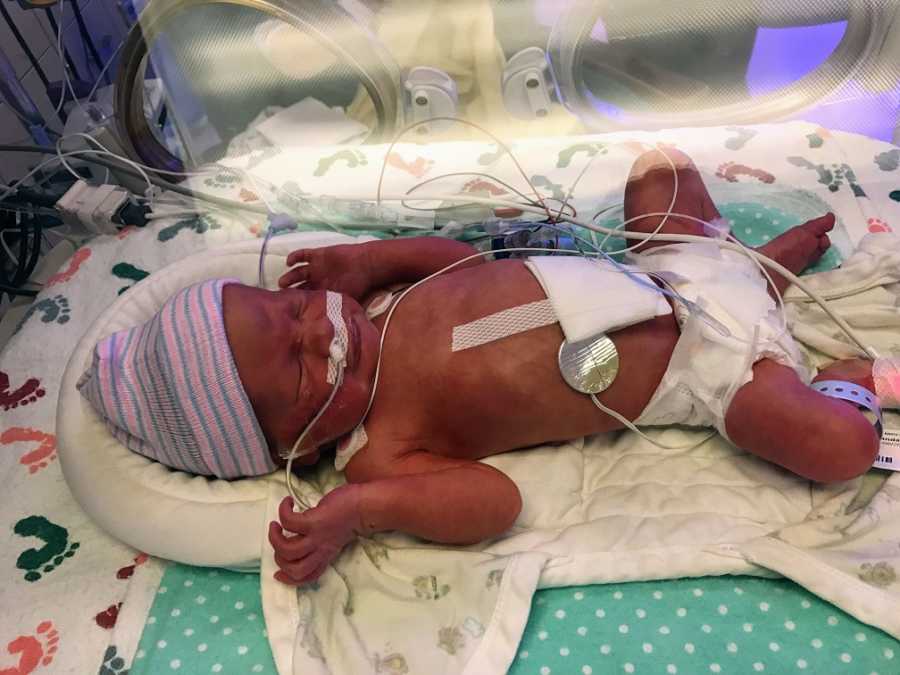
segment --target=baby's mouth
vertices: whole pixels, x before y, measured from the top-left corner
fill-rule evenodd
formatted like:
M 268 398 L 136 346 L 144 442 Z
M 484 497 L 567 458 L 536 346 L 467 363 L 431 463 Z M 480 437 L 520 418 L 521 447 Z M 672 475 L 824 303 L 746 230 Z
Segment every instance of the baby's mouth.
M 350 343 L 348 351 L 348 365 L 350 370 L 355 370 L 360 357 L 360 342 L 359 329 L 356 320 L 356 316 L 351 316 L 348 322 Z

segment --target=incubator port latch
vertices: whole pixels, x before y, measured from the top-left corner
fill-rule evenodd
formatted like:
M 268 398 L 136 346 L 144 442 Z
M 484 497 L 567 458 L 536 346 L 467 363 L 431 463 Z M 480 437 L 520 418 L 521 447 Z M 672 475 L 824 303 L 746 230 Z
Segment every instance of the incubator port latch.
M 414 123 L 437 117 L 456 117 L 458 104 L 458 92 L 456 84 L 452 78 L 444 72 L 434 68 L 421 66 L 410 70 L 405 79 L 404 85 L 407 92 L 407 108 L 408 116 Z M 419 125 L 416 129 L 417 134 L 424 135 L 445 130 L 452 122 L 437 121 Z
M 554 88 L 550 67 L 545 52 L 537 47 L 530 47 L 519 52 L 512 57 L 504 70 L 502 85 L 504 102 L 510 114 L 521 119 L 543 118 L 550 114 L 554 100 L 551 94 Z

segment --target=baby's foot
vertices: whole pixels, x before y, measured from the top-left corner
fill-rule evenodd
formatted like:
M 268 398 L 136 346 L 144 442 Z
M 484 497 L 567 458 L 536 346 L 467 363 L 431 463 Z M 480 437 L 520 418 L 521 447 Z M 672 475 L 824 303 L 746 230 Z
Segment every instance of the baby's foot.
M 792 228 L 756 250 L 760 253 L 782 265 L 794 274 L 798 274 L 819 260 L 829 248 L 831 244 L 827 233 L 832 230 L 835 224 L 835 216 L 830 213 L 824 216 Z M 783 293 L 791 283 L 778 273 L 771 272 L 779 293 Z

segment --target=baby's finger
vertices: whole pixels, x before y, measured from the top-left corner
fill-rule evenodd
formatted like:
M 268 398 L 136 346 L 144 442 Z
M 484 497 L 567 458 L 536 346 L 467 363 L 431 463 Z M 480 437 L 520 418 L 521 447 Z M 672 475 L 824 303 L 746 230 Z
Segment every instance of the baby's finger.
M 308 268 L 304 267 L 296 267 L 283 274 L 278 281 L 279 287 L 283 289 L 294 285 L 307 283 L 308 279 Z
M 300 582 L 302 584 L 312 583 L 319 579 L 324 573 L 328 567 L 329 563 L 327 562 L 322 562 L 319 566 L 315 568 L 312 572 L 302 579 Z
M 289 578 L 298 583 L 304 583 L 312 574 L 318 570 L 321 565 L 321 559 L 317 556 L 309 556 L 298 562 L 289 562 L 279 566 L 282 572 L 284 572 Z
M 288 267 L 303 263 L 309 264 L 312 253 L 311 249 L 299 249 L 292 252 L 288 255 L 286 263 Z
M 274 579 L 286 585 L 293 586 L 297 586 L 298 584 L 292 580 L 283 572 L 279 570 L 280 571 L 275 572 L 273 576 Z
M 307 519 L 304 512 L 293 512 L 293 501 L 291 497 L 285 497 L 279 506 L 279 519 L 284 529 L 300 534 L 308 534 L 308 528 Z
M 272 576 L 278 581 L 287 585 L 295 587 L 301 586 L 316 581 L 324 573 L 327 568 L 327 563 L 318 567 L 311 573 L 304 578 L 299 580 L 296 580 L 282 570 L 278 571 Z
M 303 562 L 309 555 L 309 554 L 297 559 L 289 559 L 277 554 L 273 557 L 278 567 L 286 570 L 289 572 L 294 566 Z
M 297 536 L 289 536 L 285 535 L 280 524 L 276 522 L 272 522 L 269 527 L 268 534 L 268 539 L 273 548 L 277 558 L 279 555 L 288 560 L 296 560 L 302 558 L 316 547 L 305 537 L 301 535 Z
M 303 585 L 304 582 L 296 581 L 284 572 L 279 570 L 273 576 L 276 580 L 284 584 L 289 586 L 296 587 Z

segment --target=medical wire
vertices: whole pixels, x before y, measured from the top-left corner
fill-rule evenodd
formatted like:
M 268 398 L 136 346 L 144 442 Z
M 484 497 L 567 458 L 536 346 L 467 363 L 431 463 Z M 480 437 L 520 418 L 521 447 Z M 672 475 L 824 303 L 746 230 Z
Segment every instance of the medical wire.
M 568 191 L 563 201 L 560 209 L 557 215 L 557 219 L 561 218 L 564 210 L 569 203 L 573 195 L 576 188 L 593 163 L 595 159 L 599 154 L 599 151 L 591 155 L 579 174 L 570 186 Z M 674 200 L 672 205 L 674 207 Z
M 21 233 L 21 229 L 6 229 L 0 230 L 0 243 L 2 243 L 2 247 L 10 261 L 17 266 L 19 263 L 18 259 L 9 247 L 5 239 L 6 234 L 11 233 L 9 234 Z
M 770 285 L 776 301 L 781 319 L 781 328 L 779 332 L 774 338 L 770 338 L 769 342 L 778 342 L 789 330 L 786 317 L 783 297 L 769 273 L 766 269 L 755 257 L 747 255 L 748 248 L 736 238 L 729 234 L 727 237 L 734 243 L 741 247 L 741 252 L 749 258 L 762 274 Z M 651 238 L 660 233 L 670 216 L 683 217 L 673 212 L 677 199 L 680 187 L 678 173 L 678 168 L 664 148 L 660 147 L 656 150 L 663 155 L 672 171 L 673 179 L 673 194 L 669 206 L 660 222 L 651 234 Z M 649 240 L 645 240 L 637 244 L 613 251 L 610 255 L 617 255 L 634 251 L 647 244 Z M 616 226 L 613 230 L 618 232 L 629 224 L 641 218 L 640 215 Z M 600 250 L 605 245 L 612 233 L 607 233 L 600 245 Z M 700 219 L 700 223 L 706 228 L 713 228 L 710 222 Z M 757 340 L 755 336 L 750 343 L 755 348 Z M 592 223 L 603 212 L 599 211 L 592 219 Z
M 100 150 L 82 149 L 75 151 L 77 154 L 114 156 L 117 160 L 122 161 L 131 166 L 139 173 L 146 183 L 148 191 L 153 189 L 154 185 L 146 171 L 136 163 L 126 158 L 117 155 L 107 150 Z M 57 157 L 66 170 L 78 180 L 85 180 L 65 161 L 65 157 L 72 156 L 72 152 L 63 154 L 62 143 L 65 137 L 61 137 L 56 144 Z
M 4 192 L 0 193 L 0 203 L 9 196 L 17 191 L 19 184 L 27 180 L 50 164 L 56 163 L 60 161 L 58 157 L 54 156 L 40 163 L 30 171 L 15 184 L 6 188 Z M 66 153 L 65 156 L 73 156 L 75 153 Z M 3 146 L 0 146 L 0 151 L 3 151 Z M 42 153 L 47 151 L 42 149 Z
M 115 60 L 115 58 L 124 45 L 126 40 L 124 38 L 115 49 L 108 59 L 98 75 L 96 80 L 92 88 L 84 100 L 89 103 L 99 88 L 103 78 L 107 71 Z
M 327 410 L 333 401 L 343 381 L 344 373 L 344 366 L 340 365 L 335 383 L 329 396 L 324 405 L 306 426 L 293 445 L 287 458 L 287 462 L 285 468 L 285 476 L 288 489 L 295 503 L 308 509 L 311 506 L 306 502 L 301 500 L 294 490 L 292 478 L 292 465 L 295 458 L 299 456 L 298 452 L 303 441 L 309 434 L 311 430 Z
M 263 206 L 248 204 L 189 189 L 155 177 L 150 175 L 150 182 L 157 187 L 194 199 L 203 201 L 226 209 L 243 211 L 266 215 L 270 212 Z M 103 167 L 124 173 L 136 178 L 143 178 L 142 174 L 114 162 L 91 156 L 84 160 Z M 0 152 L 18 152 L 40 154 L 50 154 L 54 149 L 40 146 L 0 144 Z M 8 193 L 0 195 L 0 202 L 18 188 L 18 184 L 30 177 L 44 166 L 59 161 L 56 157 L 52 157 L 8 189 Z M 64 153 L 66 156 L 93 155 L 102 155 L 107 153 L 82 149 Z M 121 161 L 125 160 L 114 153 L 108 153 Z
M 368 416 L 374 401 L 380 379 L 382 358 L 385 338 L 395 310 L 409 293 L 423 284 L 457 267 L 475 259 L 492 255 L 496 251 L 484 251 L 467 256 L 418 281 L 407 288 L 397 297 L 386 316 L 379 343 L 379 352 L 373 382 L 372 389 L 366 409 L 357 426 L 363 423 Z M 630 421 L 619 413 L 603 405 L 592 395 L 595 405 L 649 442 L 665 449 L 676 450 L 683 450 L 690 449 L 703 442 L 715 434 L 710 434 L 699 442 L 684 446 L 670 446 L 659 443 L 642 432 Z M 517 247 L 503 250 L 513 252 L 540 252 L 561 253 L 569 255 L 580 255 L 578 252 L 539 248 L 525 247 Z
M 59 19 L 57 22 L 56 39 L 56 51 L 61 63 L 61 66 L 64 78 L 64 82 L 61 88 L 60 98 L 53 112 L 58 115 L 64 106 L 66 90 L 68 83 L 68 66 L 62 52 L 62 30 L 65 1 L 60 1 Z
M 662 220 L 655 230 L 649 235 L 641 237 L 629 236 L 640 233 L 631 233 L 624 238 L 636 238 L 641 240 L 637 245 L 614 252 L 618 253 L 626 252 L 638 248 L 643 244 L 652 239 L 656 238 L 668 219 L 672 215 L 688 218 L 707 226 L 711 226 L 708 222 L 685 214 L 673 214 L 672 209 L 677 198 L 678 188 L 678 178 L 677 169 L 668 154 L 661 150 L 661 152 L 666 159 L 673 171 L 673 175 L 674 187 L 672 200 L 668 211 L 664 213 L 648 214 L 643 214 L 635 218 L 630 219 L 613 229 L 601 228 L 592 224 L 588 225 L 580 222 L 569 216 L 563 216 L 562 212 L 565 208 L 567 202 L 574 190 L 575 185 L 585 174 L 590 165 L 590 160 L 584 167 L 575 182 L 570 189 L 566 199 L 557 215 L 556 219 L 562 219 L 589 230 L 593 233 L 594 231 L 605 232 L 606 236 L 604 242 L 613 234 L 621 234 L 618 230 L 633 221 L 646 217 L 659 216 L 663 216 Z M 488 135 L 503 148 L 505 152 L 509 154 L 522 175 L 543 204 L 542 213 L 547 213 L 551 220 L 554 218 L 550 214 L 543 197 L 539 194 L 537 190 L 528 178 L 518 161 L 515 157 L 510 148 L 488 131 L 474 124 L 469 124 Z M 783 300 L 778 292 L 770 275 L 761 262 L 757 254 L 751 254 L 745 246 L 732 237 L 732 242 L 738 247 L 738 251 L 748 256 L 765 276 L 775 291 L 780 309 L 784 310 Z M 255 179 L 250 172 L 230 167 L 220 167 L 228 171 L 233 171 L 249 179 L 254 185 L 256 191 L 269 208 L 270 213 L 274 211 L 271 204 L 264 196 L 256 183 Z M 380 201 L 381 197 L 380 193 L 381 185 L 381 181 L 384 175 L 387 163 L 387 157 L 399 138 L 399 136 L 389 147 L 382 168 L 379 181 L 379 194 L 376 199 Z M 139 164 L 115 154 L 105 149 L 104 154 L 108 154 L 116 158 L 127 162 L 139 170 L 142 168 Z M 467 197 L 466 201 L 477 203 L 500 203 L 501 200 L 492 199 L 486 200 L 480 200 L 476 198 Z M 174 175 L 204 175 L 202 174 L 189 174 L 185 172 L 164 172 Z M 419 124 L 425 123 L 425 121 L 409 126 L 409 127 L 401 132 L 401 135 L 412 129 Z M 858 339 L 853 336 L 852 332 L 847 334 L 864 349 L 866 349 Z M 105 147 L 98 141 L 92 137 L 85 135 L 84 136 L 101 147 Z M 413 190 L 435 180 L 441 177 L 437 177 L 423 183 L 418 186 L 414 186 Z M 140 171 L 143 176 L 150 186 L 151 181 L 144 171 Z M 787 330 L 786 318 L 783 322 L 782 332 L 779 337 Z M 516 203 L 510 203 L 506 202 L 506 205 L 515 207 L 526 206 Z M 523 207 L 523 211 L 531 210 L 535 211 L 538 205 L 534 205 L 531 209 Z M 714 328 L 721 332 L 721 324 L 717 326 L 713 324 Z M 699 239 L 707 242 L 712 240 L 704 237 Z M 841 326 L 842 329 L 846 331 L 850 326 Z M 513 190 L 520 196 L 525 198 L 523 194 Z M 458 196 L 453 196 L 454 200 L 459 201 Z M 89 153 L 91 151 L 80 151 L 83 153 Z M 247 209 L 252 211 L 259 212 L 255 209 Z M 455 118 L 444 118 L 448 120 L 452 120 Z M 432 121 L 438 120 L 442 118 L 435 118 Z M 762 257 L 765 261 L 770 259 Z M 5 198 L 5 193 L 0 199 Z M 833 316 L 834 319 L 837 320 L 837 316 Z M 146 168 L 153 170 L 150 166 Z M 401 198 L 400 202 L 405 202 Z M 802 288 L 802 284 L 797 285 Z M 531 202 L 528 206 L 535 203 Z M 489 177 L 491 177 L 487 174 L 483 174 Z M 592 160 L 596 155 L 591 157 Z M 786 271 L 782 269 L 780 272 Z M 419 199 L 424 199 L 420 196 Z M 615 264 L 615 261 L 610 261 Z M 498 180 L 492 177 L 494 180 Z
M 655 240 L 676 243 L 709 243 L 753 257 L 763 265 L 776 272 L 795 285 L 815 301 L 854 343 L 867 355 L 874 359 L 873 352 L 864 343 L 846 321 L 832 310 L 825 299 L 810 287 L 798 276 L 777 262 L 757 252 L 730 241 L 695 235 L 658 233 L 653 234 L 625 231 L 621 232 L 569 217 L 564 216 L 563 220 L 577 226 L 603 234 L 611 232 L 624 238 L 644 241 Z M 543 210 L 509 201 L 495 198 L 483 198 L 445 194 L 418 196 L 422 200 L 471 201 L 491 205 L 508 206 L 535 213 L 543 213 Z M 704 220 L 687 214 L 671 213 L 669 215 L 708 225 Z M 642 214 L 629 220 L 629 222 L 648 217 L 665 216 L 664 212 Z M 405 195 L 382 195 L 382 201 L 400 201 Z
M 757 265 L 765 265 L 773 269 L 793 283 L 810 296 L 867 355 L 872 356 L 872 351 L 866 347 L 847 323 L 827 306 L 827 302 L 805 284 L 794 274 L 782 266 L 768 258 L 748 249 L 739 243 L 718 240 L 690 235 L 669 235 L 657 233 L 660 227 L 654 233 L 620 232 L 616 229 L 605 228 L 591 223 L 586 223 L 570 216 L 560 216 L 562 220 L 583 228 L 609 235 L 615 234 L 627 239 L 636 239 L 644 243 L 655 238 L 662 241 L 684 242 L 693 241 L 706 243 L 714 242 L 721 248 L 729 248 L 745 254 L 757 261 Z M 494 198 L 480 198 L 469 195 L 462 199 L 459 195 L 441 195 L 433 197 L 418 197 L 418 199 L 427 199 L 509 206 L 525 211 L 538 212 L 537 207 L 507 201 Z M 173 190 L 194 197 L 205 199 L 211 203 L 224 202 L 226 206 L 239 206 L 246 210 L 259 213 L 263 210 L 258 207 L 252 207 L 209 195 L 201 195 L 188 190 Z M 642 214 L 629 221 L 655 216 L 667 218 L 671 215 L 689 219 L 705 225 L 710 225 L 706 221 L 686 214 L 674 214 L 670 211 L 664 213 Z M 383 200 L 403 201 L 403 197 L 385 197 L 381 193 L 381 186 L 387 164 L 387 154 L 381 171 L 376 199 L 378 205 Z M 528 179 L 512 152 L 499 139 L 495 139 L 511 157 L 522 175 Z M 81 154 L 102 154 L 97 151 L 82 150 L 71 153 L 65 153 L 65 157 Z M 48 160 L 37 167 L 21 180 L 26 180 L 53 159 Z M 0 195 L 0 202 L 17 188 L 13 186 Z M 149 183 L 158 184 L 143 172 L 142 175 Z M 163 186 L 171 190 L 178 187 L 164 182 Z M 23 151 L 36 151 L 31 148 L 14 148 Z M 549 209 L 543 208 L 539 212 L 543 214 L 549 214 Z M 114 153 L 103 152 L 114 156 L 118 159 L 124 159 Z M 36 148 L 37 151 L 44 152 L 45 148 Z M 670 164 L 671 159 L 663 152 Z M 677 170 L 673 172 L 677 181 Z M 108 163 L 98 162 L 108 167 Z M 390 147 L 396 145 L 396 139 Z M 538 196 L 537 190 L 532 186 Z
M 663 147 L 656 149 L 663 155 L 672 171 L 673 177 L 673 194 L 667 211 L 663 214 L 648 214 L 652 215 L 663 215 L 662 219 L 650 236 L 637 244 L 617 251 L 612 254 L 628 253 L 639 248 L 660 233 L 670 216 L 677 215 L 673 213 L 679 190 L 678 168 Z M 749 249 L 733 236 L 728 235 L 734 244 L 738 246 L 738 250 L 752 261 L 770 284 L 781 315 L 781 331 L 769 341 L 776 342 L 782 338 L 788 331 L 788 327 L 783 298 L 771 276 L 756 257 L 750 255 Z M 522 169 L 520 164 L 511 149 L 504 144 L 493 134 L 479 125 L 462 120 L 458 120 L 477 129 L 494 140 L 511 158 L 532 189 L 537 194 L 537 190 Z M 681 297 L 682 302 L 696 313 L 699 309 L 700 316 L 712 327 L 726 337 L 729 337 L 727 329 L 723 332 L 723 326 L 696 303 L 690 303 Z M 589 159 L 571 186 L 556 219 L 562 218 L 562 213 L 575 188 L 586 173 L 598 153 L 594 153 Z M 595 249 L 601 251 L 611 235 L 627 225 L 649 215 L 645 214 L 625 221 L 612 230 L 607 232 L 599 247 L 594 246 Z M 383 178 L 390 150 L 400 137 L 416 125 L 414 124 L 399 133 L 385 155 L 382 165 L 381 178 Z M 689 216 L 684 216 L 698 221 L 706 228 L 716 229 L 709 222 Z M 622 271 L 626 271 L 610 256 L 604 253 L 605 257 Z M 376 198 L 380 200 L 382 183 L 380 178 Z M 549 221 L 554 222 L 543 200 L 541 206 L 547 211 Z M 754 350 L 756 346 L 757 336 L 755 332 L 753 340 L 749 343 Z M 592 219 L 592 223 L 603 212 L 601 209 Z M 739 342 L 748 343 L 745 339 L 736 338 Z M 862 347 L 861 342 L 851 337 L 855 341 Z M 424 120 L 416 124 L 423 124 L 429 120 Z M 593 237 L 594 230 L 593 225 L 590 229 Z M 405 201 L 401 200 L 401 204 L 405 205 Z M 444 118 L 450 120 L 456 118 Z M 498 179 L 491 177 L 494 181 Z M 440 118 L 431 118 L 435 120 Z
M 82 132 L 76 132 L 60 138 L 57 144 L 58 150 L 62 141 L 74 137 L 81 138 L 101 149 L 104 153 L 128 164 L 141 173 L 148 185 L 148 190 L 153 186 L 145 172 L 150 171 L 158 174 L 189 178 L 206 176 L 223 172 L 236 174 L 249 181 L 255 193 L 265 205 L 270 213 L 277 210 L 272 203 L 267 200 L 257 181 L 251 172 L 235 167 L 231 167 L 216 163 L 211 164 L 211 169 L 203 171 L 187 172 L 180 172 L 155 168 L 130 159 L 112 151 L 97 139 L 90 135 Z M 277 192 L 276 188 L 268 183 L 267 189 Z M 262 182 L 269 183 L 262 179 L 258 179 Z
M 481 172 L 453 172 L 432 177 L 416 184 L 408 190 L 406 194 L 412 196 L 415 191 L 435 182 L 449 178 L 464 177 L 477 177 L 489 179 L 495 183 L 502 186 L 528 203 L 534 205 L 538 205 L 538 203 L 528 197 L 522 192 L 508 183 L 487 173 Z M 432 211 L 436 212 L 463 208 L 460 205 L 439 207 L 433 209 L 413 207 L 409 206 L 406 200 L 400 203 L 405 208 L 416 211 Z
M 410 124 L 395 135 L 385 152 L 380 170 L 376 193 L 376 206 L 381 206 L 383 183 L 389 159 L 393 149 L 403 136 L 413 129 L 432 122 L 442 121 L 458 123 L 476 129 L 490 138 L 503 150 L 503 154 L 509 155 L 516 168 L 534 193 L 548 218 L 552 221 L 553 217 L 542 196 L 529 178 L 509 146 L 494 134 L 477 124 L 461 118 L 440 116 L 436 116 Z

